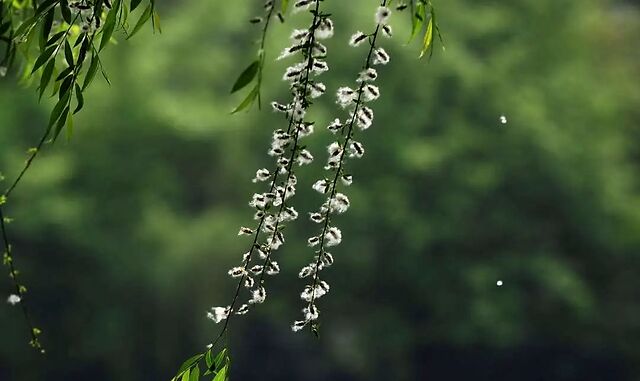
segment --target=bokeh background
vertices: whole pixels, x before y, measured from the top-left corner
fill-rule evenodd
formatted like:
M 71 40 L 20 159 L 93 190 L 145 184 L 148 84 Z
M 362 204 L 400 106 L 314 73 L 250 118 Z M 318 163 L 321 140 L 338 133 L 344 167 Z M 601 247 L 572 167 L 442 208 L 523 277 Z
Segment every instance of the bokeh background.
M 233 355 L 232 380 L 640 380 L 640 3 L 636 1 L 554 0 L 436 0 L 447 51 L 437 50 L 431 60 L 418 60 L 418 44 L 404 46 L 409 34 L 409 14 L 394 14 L 395 39 L 383 42 L 393 59 L 381 72 L 374 127 L 358 137 L 368 149 L 364 159 L 350 165 L 356 181 L 348 191 L 353 207 L 338 221 L 346 240 L 334 253 L 337 262 L 326 274 L 333 291 L 320 301 L 323 317 L 319 340 L 307 332 L 293 335 L 288 326 L 300 313 L 298 268 L 311 258 L 305 243 L 314 226 L 304 218 L 289 227 L 287 245 L 277 253 L 284 273 L 269 281 L 269 302 L 232 326 L 229 344 Z M 183 360 L 202 349 L 220 328 L 204 318 L 207 307 L 228 303 L 235 283 L 225 274 L 246 249 L 246 241 L 236 237 L 237 228 L 252 221 L 247 198 L 260 187 L 250 182 L 256 169 L 271 163 L 265 153 L 271 131 L 283 121 L 268 110 L 229 115 L 241 95 L 228 95 L 233 79 L 253 57 L 259 29 L 246 21 L 260 11 L 260 1 L 160 1 L 163 35 L 146 31 L 105 51 L 105 62 L 112 84 L 96 83 L 86 95 L 87 107 L 76 120 L 73 139 L 47 147 L 7 206 L 17 263 L 30 290 L 29 302 L 49 353 L 45 358 L 31 352 L 19 310 L 0 304 L 0 380 L 168 380 Z M 12 179 L 44 128 L 51 101 L 38 102 L 34 87 L 16 84 L 14 72 L 0 81 L 0 171 Z M 334 14 L 337 34 L 328 44 L 332 71 L 325 77 L 329 90 L 351 83 L 365 52 L 345 45 L 352 31 L 371 28 L 376 1 L 326 0 L 323 6 Z M 322 199 L 309 186 L 322 171 L 322 159 L 301 174 L 296 204 L 301 212 L 315 209 Z M 263 99 L 287 100 L 287 88 L 280 78 L 286 62 L 269 62 Z M 272 58 L 284 47 L 290 29 L 309 20 L 303 13 L 273 27 L 267 50 Z M 313 106 L 312 114 L 321 127 L 340 114 L 330 94 Z M 308 144 L 320 159 L 329 134 L 319 131 Z M 4 296 L 11 291 L 6 277 L 0 283 Z

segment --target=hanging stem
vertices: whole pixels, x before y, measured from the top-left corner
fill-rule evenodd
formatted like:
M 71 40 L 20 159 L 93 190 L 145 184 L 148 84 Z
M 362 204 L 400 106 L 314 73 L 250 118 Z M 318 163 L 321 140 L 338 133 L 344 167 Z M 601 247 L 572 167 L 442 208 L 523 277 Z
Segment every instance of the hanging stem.
M 316 298 L 316 294 L 315 290 L 319 280 L 319 269 L 325 250 L 325 246 L 326 234 L 329 227 L 331 209 L 330 205 L 336 194 L 337 186 L 341 173 L 347 148 L 353 134 L 353 128 L 358 110 L 363 105 L 362 98 L 363 90 L 366 82 L 362 81 L 359 87 L 358 96 L 352 116 L 347 128 L 347 133 L 342 148 L 342 152 L 339 159 L 339 164 L 332 182 L 330 195 L 327 204 L 328 206 L 324 216 L 324 223 L 321 231 L 318 255 L 315 265 L 315 269 L 313 281 L 311 286 L 312 296 L 307 306 L 308 308 L 315 303 Z M 377 38 L 380 30 L 380 24 L 378 24 L 373 34 L 370 35 L 370 48 L 363 68 L 366 70 L 371 67 L 371 59 L 372 55 L 375 50 Z M 385 6 L 388 0 L 383 0 L 381 6 Z M 314 329 L 313 324 L 310 329 Z
M 229 313 L 220 332 L 212 344 L 214 347 L 227 331 L 232 317 L 234 308 L 237 303 L 241 289 L 245 279 L 254 251 L 256 248 L 261 229 L 264 223 L 266 217 L 265 213 L 261 218 L 257 227 L 254 233 L 254 238 L 244 265 L 244 272 L 239 280 L 231 303 L 229 306 Z M 310 34 L 309 41 L 306 47 L 307 64 L 305 68 L 305 74 L 302 93 L 306 94 L 309 84 L 310 73 L 313 66 L 312 52 L 315 40 L 315 34 L 314 32 L 318 25 L 319 11 L 319 6 L 320 0 L 316 0 L 315 9 L 313 13 L 313 19 L 309 30 Z M 294 124 L 296 124 L 296 128 L 294 128 L 294 142 L 289 159 L 287 170 L 287 177 L 284 183 L 287 184 L 293 175 L 293 166 L 299 139 L 299 130 L 297 127 L 301 125 L 302 120 L 295 123 L 294 114 L 292 111 L 288 124 L 287 133 L 290 133 Z M 274 239 L 277 233 L 281 214 L 284 209 L 287 192 L 287 188 L 285 185 L 280 207 L 276 215 L 276 222 L 273 234 L 270 238 Z M 272 251 L 270 248 L 264 260 L 263 270 L 257 284 L 259 285 L 263 284 L 266 267 L 271 257 Z M 274 178 L 270 187 L 269 193 L 273 192 L 276 185 L 279 172 L 277 164 L 274 170 Z M 292 109 L 295 110 L 298 104 L 297 100 Z

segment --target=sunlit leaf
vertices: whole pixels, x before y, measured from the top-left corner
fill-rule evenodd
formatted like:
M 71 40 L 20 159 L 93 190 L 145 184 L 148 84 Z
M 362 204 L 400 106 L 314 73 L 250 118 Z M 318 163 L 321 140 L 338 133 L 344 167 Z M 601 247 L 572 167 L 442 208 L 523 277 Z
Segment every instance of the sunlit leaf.
M 225 381 L 227 378 L 227 369 L 228 371 L 227 365 L 225 365 L 218 371 L 216 375 L 213 379 L 213 381 Z
M 215 368 L 217 370 L 221 369 L 227 356 L 227 350 L 228 349 L 224 348 L 217 354 L 214 360 Z
M 212 351 L 210 348 L 206 353 L 205 356 L 205 360 L 206 366 L 209 370 L 211 368 L 214 363 L 213 360 Z
M 189 381 L 199 381 L 200 377 L 200 368 L 197 366 L 193 368 L 192 367 L 190 376 L 189 378 Z
M 431 46 L 431 45 L 433 38 L 433 18 L 430 18 L 430 19 L 428 23 L 426 32 L 423 41 L 423 43 L 419 58 L 420 57 L 421 59 L 427 51 L 428 51 Z
M 179 369 L 177 374 L 180 374 L 191 367 L 203 358 L 203 354 L 199 354 L 193 356 L 185 361 L 183 363 Z
M 39 4 L 35 12 L 35 16 L 37 16 L 47 11 L 52 8 L 57 4 L 58 0 L 44 0 L 43 2 Z

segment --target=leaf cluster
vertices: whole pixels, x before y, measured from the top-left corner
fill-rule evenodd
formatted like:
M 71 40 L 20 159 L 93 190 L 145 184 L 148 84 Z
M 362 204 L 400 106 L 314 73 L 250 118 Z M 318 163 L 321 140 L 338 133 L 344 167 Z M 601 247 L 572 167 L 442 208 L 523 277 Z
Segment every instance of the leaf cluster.
M 197 381 L 201 379 L 205 376 L 213 375 L 212 381 L 227 381 L 229 378 L 229 370 L 231 363 L 227 348 L 222 348 L 214 357 L 213 348 L 210 348 L 204 353 L 192 356 L 182 364 L 172 381 Z M 200 367 L 203 366 L 204 372 Z
M 155 0 L 149 0 L 145 8 L 139 13 L 133 27 L 129 27 L 129 15 L 141 5 L 143 0 L 94 0 L 84 0 L 73 2 L 66 0 L 46 0 L 39 3 L 29 0 L 22 2 L 11 0 L 2 0 L 0 15 L 0 40 L 8 44 L 1 64 L 4 70 L 9 70 L 15 62 L 16 56 L 20 56 L 20 77 L 23 83 L 29 84 L 35 79 L 38 84 L 37 89 L 40 99 L 46 93 L 56 100 L 46 127 L 43 142 L 46 138 L 54 142 L 66 125 L 68 138 L 73 133 L 73 115 L 79 112 L 84 106 L 84 93 L 99 71 L 108 84 L 109 80 L 99 54 L 114 40 L 114 33 L 120 29 L 129 39 L 134 35 L 150 20 L 154 31 L 160 31 L 159 20 L 155 7 Z
M 420 32 L 424 32 L 422 39 L 421 48 L 419 57 L 421 58 L 429 51 L 429 57 L 431 57 L 433 53 L 433 41 L 434 33 L 436 34 L 442 46 L 443 50 L 445 49 L 444 41 L 437 21 L 435 8 L 430 0 L 417 0 L 417 3 L 411 2 L 411 21 L 412 23 L 411 34 L 408 42 L 411 42 Z

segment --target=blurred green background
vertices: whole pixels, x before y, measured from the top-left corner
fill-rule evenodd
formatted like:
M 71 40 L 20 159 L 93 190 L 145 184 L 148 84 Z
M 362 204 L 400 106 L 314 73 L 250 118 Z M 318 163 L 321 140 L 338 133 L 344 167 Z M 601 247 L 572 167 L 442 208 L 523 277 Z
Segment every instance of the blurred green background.
M 380 73 L 381 99 L 375 103 L 375 126 L 359 137 L 368 151 L 364 159 L 350 165 L 356 181 L 348 191 L 353 207 L 337 221 L 346 239 L 334 253 L 337 262 L 326 274 L 333 291 L 319 303 L 323 314 L 320 338 L 290 332 L 289 324 L 299 315 L 298 293 L 303 285 L 296 272 L 312 255 L 304 243 L 314 227 L 304 218 L 289 226 L 287 244 L 278 254 L 283 272 L 270 281 L 268 302 L 231 326 L 232 380 L 640 380 L 640 3 L 636 1 L 549 0 L 435 1 L 448 49 L 436 51 L 431 61 L 417 59 L 418 45 L 403 46 L 409 34 L 409 14 L 394 14 L 395 39 L 383 42 L 393 59 Z M 145 32 L 106 51 L 104 60 L 113 86 L 96 83 L 86 95 L 88 105 L 76 120 L 73 139 L 46 149 L 7 206 L 17 263 L 30 290 L 29 302 L 49 353 L 43 358 L 31 352 L 19 311 L 3 302 L 0 306 L 0 380 L 168 380 L 183 360 L 202 349 L 220 328 L 204 318 L 206 308 L 227 303 L 235 286 L 225 273 L 246 250 L 246 242 L 236 237 L 238 226 L 250 224 L 249 196 L 260 187 L 250 182 L 256 169 L 268 165 L 266 149 L 271 131 L 283 121 L 268 110 L 228 115 L 241 96 L 228 94 L 233 79 L 252 58 L 259 29 L 246 21 L 260 9 L 261 1 L 160 1 L 163 35 Z M 44 129 L 51 101 L 38 102 L 34 88 L 15 84 L 15 72 L 0 81 L 0 170 L 11 179 Z M 326 0 L 323 6 L 334 14 L 337 35 L 327 43 L 332 71 L 323 79 L 331 91 L 351 83 L 365 52 L 345 46 L 352 31 L 371 29 L 375 1 Z M 300 212 L 312 211 L 323 200 L 309 187 L 321 171 L 328 133 L 321 128 L 308 143 L 318 160 L 301 175 L 296 204 Z M 288 92 L 280 77 L 287 62 L 271 62 L 263 99 L 285 101 Z M 268 47 L 271 58 L 281 50 L 292 27 L 306 23 L 302 13 L 273 28 Z M 321 127 L 342 116 L 329 93 L 310 111 Z M 0 287 L 7 296 L 12 286 L 5 277 Z

